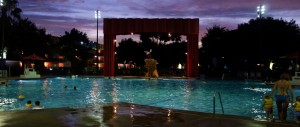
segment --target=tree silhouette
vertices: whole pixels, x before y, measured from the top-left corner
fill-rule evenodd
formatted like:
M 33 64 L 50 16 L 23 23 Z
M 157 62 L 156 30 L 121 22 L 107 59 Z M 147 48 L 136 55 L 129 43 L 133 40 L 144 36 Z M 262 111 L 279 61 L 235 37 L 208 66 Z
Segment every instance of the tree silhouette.
M 201 54 L 209 56 L 207 61 L 215 61 L 212 59 L 218 58 L 216 63 L 221 63 L 215 68 L 220 71 L 221 71 L 224 64 L 228 64 L 231 68 L 231 70 L 236 71 L 236 72 L 243 69 L 246 61 L 248 70 L 257 71 L 261 71 L 261 69 L 268 67 L 268 63 L 273 59 L 291 53 L 299 52 L 299 32 L 300 34 L 299 27 L 294 20 L 289 21 L 289 22 L 282 19 L 274 19 L 270 17 L 253 19 L 246 23 L 239 24 L 237 29 L 228 31 L 225 27 L 215 26 L 212 28 L 208 29 L 208 33 L 202 38 L 203 48 Z M 261 68 L 257 68 L 257 64 L 265 65 Z M 225 59 L 220 59 L 223 55 Z
M 90 53 L 91 47 L 88 46 L 90 42 L 86 34 L 77 30 L 78 29 L 73 28 L 70 32 L 65 31 L 65 35 L 61 36 L 59 43 L 61 51 L 61 54 L 65 56 L 65 60 L 71 61 L 72 65 L 71 69 L 71 73 L 76 74 L 82 74 L 84 69 L 87 65 L 87 62 L 89 58 L 93 57 L 93 53 Z
M 144 61 L 143 61 L 145 54 L 141 47 L 141 43 L 136 42 L 131 38 L 127 39 L 123 39 L 119 44 L 119 45 L 116 50 L 117 52 L 116 56 L 117 58 L 117 63 L 127 63 L 131 62 L 133 64 L 135 63 L 138 67 L 142 67 L 144 65 Z
M 20 19 L 20 21 L 19 22 L 14 24 L 11 28 L 12 28 L 9 32 L 11 33 L 9 37 L 5 40 L 12 43 L 7 43 L 7 47 L 9 48 L 8 53 L 8 58 L 13 59 L 21 59 L 22 55 L 29 55 L 34 53 L 38 55 L 43 56 L 47 53 L 48 49 L 47 46 L 52 44 L 51 43 L 51 37 L 50 35 L 46 35 L 46 33 L 45 29 L 38 29 L 35 24 L 30 21 L 27 19 Z M 43 49 L 45 50 L 40 50 Z

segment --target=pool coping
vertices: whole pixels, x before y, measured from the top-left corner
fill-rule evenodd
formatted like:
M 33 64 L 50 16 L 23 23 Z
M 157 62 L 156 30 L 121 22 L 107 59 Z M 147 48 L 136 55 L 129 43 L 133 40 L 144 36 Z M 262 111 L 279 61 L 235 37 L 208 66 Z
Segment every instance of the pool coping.
M 28 126 L 33 127 L 39 127 L 43 124 L 43 127 L 52 127 L 57 126 L 64 127 L 75 126 L 82 127 L 99 126 L 103 125 L 119 127 L 136 126 L 163 127 L 161 126 L 167 127 L 172 126 L 176 127 L 183 126 L 195 126 L 208 127 L 212 126 L 217 127 L 229 126 L 240 127 L 261 127 L 272 126 L 276 127 L 283 126 L 296 127 L 300 126 L 294 121 L 287 121 L 279 123 L 275 122 L 257 121 L 252 119 L 248 117 L 231 115 L 213 114 L 209 113 L 197 112 L 165 108 L 128 103 L 113 103 L 109 104 L 105 104 L 99 107 L 95 106 L 76 108 L 53 108 L 37 110 L 6 111 L 0 113 L 0 126 L 9 127 L 9 126 L 20 127 Z

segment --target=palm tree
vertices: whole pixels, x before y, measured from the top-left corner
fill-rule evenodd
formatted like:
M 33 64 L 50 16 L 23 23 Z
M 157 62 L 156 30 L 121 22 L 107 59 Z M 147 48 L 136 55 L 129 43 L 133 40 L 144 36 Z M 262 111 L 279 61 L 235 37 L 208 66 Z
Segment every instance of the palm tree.
M 3 0 L 3 5 L 1 9 L 1 13 L 2 13 L 1 17 L 4 18 L 9 18 L 10 20 L 17 21 L 21 19 L 21 14 L 22 10 L 19 8 L 17 6 L 19 2 L 16 0 Z
M 10 35 L 7 33 L 10 33 L 11 26 L 15 23 L 20 21 L 21 17 L 21 14 L 22 10 L 16 6 L 18 5 L 18 0 L 3 0 L 3 6 L 1 8 L 1 50 L 3 50 L 5 46 L 5 38 L 4 40 L 5 35 Z M 1 55 L 2 57 L 2 52 Z M 7 31 L 8 29 L 9 31 Z

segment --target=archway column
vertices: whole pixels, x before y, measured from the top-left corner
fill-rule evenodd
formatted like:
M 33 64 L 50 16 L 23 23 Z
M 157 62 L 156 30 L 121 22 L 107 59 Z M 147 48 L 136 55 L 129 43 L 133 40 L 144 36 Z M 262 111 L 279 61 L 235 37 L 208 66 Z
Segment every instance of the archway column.
M 187 77 L 198 77 L 198 58 L 199 60 L 198 55 L 198 34 L 188 34 L 187 37 L 188 44 L 187 45 Z
M 104 76 L 115 76 L 115 54 L 116 40 L 115 42 L 116 38 L 116 35 L 114 34 L 104 34 L 104 50 L 105 48 L 104 53 Z

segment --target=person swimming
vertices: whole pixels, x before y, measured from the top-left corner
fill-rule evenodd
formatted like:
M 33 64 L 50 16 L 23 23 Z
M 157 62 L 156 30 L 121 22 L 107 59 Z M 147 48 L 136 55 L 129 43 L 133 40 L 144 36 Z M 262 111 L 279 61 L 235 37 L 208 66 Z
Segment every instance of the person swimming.
M 75 90 L 77 90 L 77 87 L 75 86 L 72 88 Z
M 44 108 L 40 105 L 40 101 L 35 101 L 35 106 L 31 109 L 42 109 Z
M 32 109 L 32 104 L 31 100 L 28 100 L 26 104 L 25 105 L 25 109 Z
M 18 98 L 20 101 L 24 100 L 25 98 L 25 96 L 23 95 L 19 95 Z

